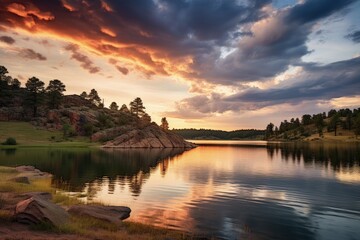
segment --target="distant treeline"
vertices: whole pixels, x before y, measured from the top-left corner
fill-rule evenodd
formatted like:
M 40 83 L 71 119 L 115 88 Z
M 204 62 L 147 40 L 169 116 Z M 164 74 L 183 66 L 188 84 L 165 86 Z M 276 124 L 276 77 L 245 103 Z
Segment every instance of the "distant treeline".
M 192 129 L 173 129 L 172 131 L 180 135 L 186 139 L 213 139 L 226 140 L 247 139 L 262 139 L 264 138 L 265 130 L 249 129 L 240 130 L 228 131 L 219 130 L 203 129 L 196 129 L 190 128 Z
M 333 132 L 336 137 L 339 129 L 347 130 L 354 132 L 355 136 L 360 135 L 360 108 L 355 109 L 351 110 L 348 108 L 344 109 L 338 109 L 340 110 L 331 109 L 327 114 L 326 112 L 310 115 L 311 114 L 306 114 L 301 117 L 301 119 L 297 118 L 293 118 L 289 121 L 285 120 L 280 123 L 279 127 L 274 125 L 273 123 L 269 123 L 266 128 L 265 133 L 265 139 L 285 139 L 294 140 L 309 136 L 313 134 L 318 133 L 319 137 L 323 137 L 324 129 L 327 132 Z

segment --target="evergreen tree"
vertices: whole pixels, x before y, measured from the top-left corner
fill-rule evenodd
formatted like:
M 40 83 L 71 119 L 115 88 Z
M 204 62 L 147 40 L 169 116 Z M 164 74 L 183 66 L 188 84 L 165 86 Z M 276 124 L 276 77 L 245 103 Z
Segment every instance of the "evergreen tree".
M 60 80 L 55 79 L 50 81 L 48 87 L 46 88 L 46 92 L 48 96 L 48 100 L 49 106 L 51 109 L 58 109 L 60 105 L 63 96 L 63 92 L 66 91 L 65 86 Z
M 81 98 L 86 99 L 88 98 L 88 96 L 86 92 L 84 90 L 80 95 Z
M 273 131 L 274 125 L 273 123 L 269 123 L 266 128 L 265 135 L 266 139 L 267 139 L 273 135 Z
M 111 110 L 117 111 L 119 107 L 116 102 L 112 102 L 109 107 Z
M 13 78 L 15 79 L 12 79 L 11 84 L 11 88 L 14 90 L 16 90 L 20 89 L 21 83 L 17 78 Z
M 355 134 L 356 138 L 360 135 L 360 112 L 356 114 L 354 121 L 353 129 Z
M 127 104 L 123 104 L 120 109 L 119 111 L 122 112 L 126 113 L 130 113 L 130 112 L 127 106 L 125 105 Z
M 164 117 L 161 119 L 161 123 L 160 127 L 165 130 L 168 130 L 169 129 L 169 125 L 167 120 L 166 117 Z
M 315 123 L 315 125 L 318 131 L 319 137 L 322 137 L 323 135 L 323 129 L 325 125 L 324 121 L 323 116 L 322 114 L 319 114 L 314 117 Z
M 303 125 L 307 125 L 311 124 L 311 115 L 307 114 L 306 114 L 302 116 L 302 123 Z
M 337 130 L 338 124 L 342 121 L 340 120 L 340 116 L 337 112 L 336 114 L 332 115 L 329 125 L 330 130 L 334 130 L 334 135 L 337 136 Z
M 145 113 L 145 106 L 144 108 L 143 103 L 141 99 L 141 98 L 138 97 L 133 100 L 135 101 L 130 102 L 130 112 L 138 117 L 140 117 L 144 115 Z
M 42 95 L 44 91 L 44 82 L 35 77 L 33 77 L 29 79 L 28 80 L 26 83 L 27 97 L 26 101 L 29 106 L 33 108 L 33 117 L 36 117 L 37 113 L 37 109 L 42 100 Z
M 102 104 L 101 99 L 98 94 L 96 90 L 94 89 L 92 89 L 89 94 L 88 97 L 89 100 L 94 104 L 99 107 Z
M 8 88 L 8 76 L 6 75 L 8 72 L 8 71 L 4 66 L 0 66 L 0 107 L 5 106 L 7 105 L 6 96 L 5 98 L 6 93 L 5 92 Z

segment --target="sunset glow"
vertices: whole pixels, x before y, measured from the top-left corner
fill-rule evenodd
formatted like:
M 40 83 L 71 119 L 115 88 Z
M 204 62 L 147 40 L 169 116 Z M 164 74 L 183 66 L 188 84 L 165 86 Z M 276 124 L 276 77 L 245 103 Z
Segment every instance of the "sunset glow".
M 47 84 L 51 79 L 60 79 L 66 86 L 66 94 L 77 94 L 95 88 L 108 107 L 113 100 L 119 105 L 128 104 L 136 97 L 141 97 L 152 120 L 158 123 L 163 116 L 167 117 L 171 128 L 208 128 L 229 130 L 245 128 L 264 129 L 270 118 L 276 125 L 284 119 L 321 112 L 340 107 L 357 108 L 360 104 L 359 90 L 360 86 L 360 27 L 358 19 L 360 11 L 360 2 L 355 0 L 339 1 L 314 0 L 298 1 L 293 0 L 221 1 L 207 1 L 203 0 L 181 1 L 156 0 L 144 1 L 86 0 L 24 1 L 2 0 L 0 4 L 0 64 L 7 68 L 10 75 L 19 79 L 23 87 L 28 78 L 36 76 Z

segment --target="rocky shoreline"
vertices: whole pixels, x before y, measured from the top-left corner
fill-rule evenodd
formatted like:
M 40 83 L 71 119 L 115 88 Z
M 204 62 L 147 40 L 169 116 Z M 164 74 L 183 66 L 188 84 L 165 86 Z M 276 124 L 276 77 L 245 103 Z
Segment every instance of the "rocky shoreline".
M 50 180 L 52 175 L 41 171 L 31 166 L 20 166 L 15 168 L 7 167 L 0 167 L 0 239 L 54 240 L 115 239 L 125 239 L 134 240 L 141 239 L 145 240 L 156 239 L 210 239 L 204 236 L 173 230 L 165 229 L 128 221 L 122 222 L 130 216 L 131 208 L 119 206 L 87 205 L 75 201 L 75 204 L 65 205 L 57 203 L 56 199 L 59 193 L 56 193 L 55 189 L 50 189 L 43 185 L 39 186 L 38 182 Z
M 182 137 L 167 130 L 163 130 L 156 125 L 152 124 L 142 129 L 128 127 L 120 129 L 123 130 L 118 132 L 121 133 L 117 136 L 111 136 L 113 139 L 105 142 L 101 147 L 108 148 L 181 148 L 188 149 L 195 148 L 196 145 L 183 139 Z
M 27 193 L 15 194 L 6 194 L 0 193 L 3 202 L 1 210 L 9 211 L 12 219 L 16 222 L 28 225 L 32 225 L 47 224 L 56 227 L 60 227 L 68 223 L 71 215 L 84 216 L 93 218 L 111 223 L 118 224 L 123 220 L 130 216 L 131 209 L 127 207 L 117 206 L 109 206 L 91 205 L 79 204 L 65 208 L 65 207 L 52 202 L 52 194 L 47 192 L 25 192 Z M 16 176 L 8 180 L 20 184 L 30 184 L 35 179 L 51 177 L 51 174 L 43 172 L 31 166 L 21 166 L 14 168 L 17 172 Z

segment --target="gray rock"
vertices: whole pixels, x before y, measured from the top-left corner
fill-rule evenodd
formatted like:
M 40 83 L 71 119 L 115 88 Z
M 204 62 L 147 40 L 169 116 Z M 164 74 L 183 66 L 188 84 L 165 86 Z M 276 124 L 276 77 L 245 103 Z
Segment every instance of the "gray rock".
M 46 178 L 51 176 L 51 174 L 44 172 L 41 171 L 32 166 L 19 166 L 15 168 L 19 173 L 17 177 L 18 178 L 23 177 L 27 177 L 28 179 L 37 178 Z
M 47 223 L 56 226 L 60 226 L 68 222 L 69 218 L 69 214 L 65 210 L 59 206 L 41 197 L 34 196 L 22 201 L 17 204 L 15 208 L 15 214 L 14 216 L 16 221 L 21 223 L 28 224 L 34 224 Z
M 20 194 L 21 197 L 29 198 L 34 197 L 43 198 L 41 199 L 47 200 L 48 200 L 48 201 L 52 199 L 52 194 L 47 192 L 28 192 L 26 193 Z
M 130 216 L 131 209 L 127 207 L 117 206 L 106 206 L 84 205 L 74 205 L 76 206 L 71 206 L 68 211 L 71 214 L 83 216 L 86 216 L 105 221 L 113 223 L 121 223 L 121 219 L 122 221 Z
M 15 177 L 8 180 L 19 183 L 30 184 L 30 182 L 28 178 L 29 177 L 23 176 L 18 176 L 20 177 Z
M 196 145 L 192 143 L 186 141 L 180 136 L 169 131 L 164 130 L 159 127 L 155 124 L 151 124 L 143 129 L 135 129 L 131 128 L 126 132 L 122 132 L 112 140 L 106 142 L 103 146 L 105 148 L 182 148 L 187 149 L 196 147 Z M 122 128 L 123 130 L 126 128 Z

